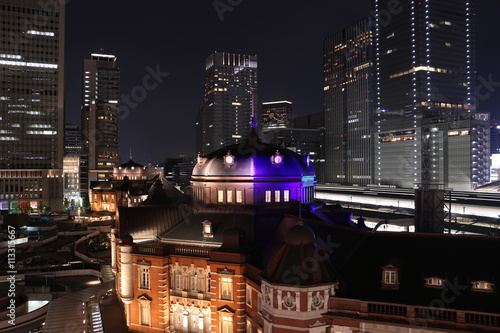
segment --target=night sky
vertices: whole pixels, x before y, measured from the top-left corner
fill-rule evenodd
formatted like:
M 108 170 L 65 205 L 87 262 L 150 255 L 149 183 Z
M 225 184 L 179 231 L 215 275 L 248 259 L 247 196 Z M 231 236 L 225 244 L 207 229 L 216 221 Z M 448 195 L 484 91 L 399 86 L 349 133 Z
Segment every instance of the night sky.
M 135 86 L 142 86 L 143 77 L 148 74 L 147 67 L 169 73 L 156 88 L 150 91 L 120 122 L 120 152 L 122 161 L 127 162 L 131 146 L 135 161 L 143 164 L 163 161 L 167 157 L 175 157 L 181 154 L 195 156 L 195 118 L 199 107 L 203 102 L 205 59 L 215 51 L 259 55 L 259 102 L 286 99 L 294 102 L 294 111 L 298 116 L 323 111 L 322 44 L 324 38 L 369 14 L 370 0 L 299 1 L 231 0 L 234 10 L 224 12 L 221 20 L 211 1 L 109 0 L 69 0 L 66 9 L 66 121 L 80 124 L 81 84 L 81 71 L 83 59 L 95 52 L 117 55 L 121 74 L 121 93 L 130 95 Z M 476 63 L 480 89 L 479 111 L 487 111 L 500 118 L 500 63 L 498 36 L 500 32 L 500 0 L 477 0 L 476 17 Z M 217 0 L 222 4 L 228 0 Z

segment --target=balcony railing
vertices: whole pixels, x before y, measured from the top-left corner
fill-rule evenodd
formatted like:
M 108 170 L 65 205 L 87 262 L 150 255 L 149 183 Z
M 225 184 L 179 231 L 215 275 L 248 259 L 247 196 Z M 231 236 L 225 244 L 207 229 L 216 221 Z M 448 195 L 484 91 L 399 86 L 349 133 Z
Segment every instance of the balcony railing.
M 414 306 L 400 304 L 376 302 L 368 302 L 357 300 L 332 297 L 329 301 L 329 310 L 326 316 L 337 317 L 339 316 L 344 317 L 357 318 L 361 320 L 368 320 L 388 322 L 398 322 L 410 325 L 424 321 L 431 327 L 459 327 L 462 329 L 478 329 L 482 326 L 495 331 L 500 331 L 500 314 L 485 313 L 441 308 Z
M 173 254 L 199 257 L 203 257 L 207 258 L 210 257 L 210 249 L 194 247 L 174 245 L 162 246 L 151 245 L 139 244 L 134 244 L 133 249 L 133 253 L 149 255 L 164 256 Z

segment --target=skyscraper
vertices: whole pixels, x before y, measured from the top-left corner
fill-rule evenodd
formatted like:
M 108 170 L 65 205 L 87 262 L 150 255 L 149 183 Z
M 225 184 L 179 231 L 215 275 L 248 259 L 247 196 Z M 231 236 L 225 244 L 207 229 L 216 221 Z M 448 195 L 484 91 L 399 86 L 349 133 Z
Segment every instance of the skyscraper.
M 273 101 L 271 102 L 266 102 L 262 103 L 262 124 L 263 130 L 277 128 L 287 128 L 291 127 L 292 119 L 292 102 L 286 101 Z
M 74 205 L 81 204 L 82 193 L 80 191 L 80 184 L 82 180 L 80 176 L 82 169 L 84 169 L 86 173 L 88 170 L 81 168 L 82 144 L 81 131 L 77 125 L 67 123 L 65 126 L 65 152 L 63 160 L 63 194 L 65 199 L 69 203 L 73 202 Z M 85 173 L 84 175 L 85 185 L 87 182 L 87 176 Z M 87 197 L 88 193 L 84 193 L 83 197 Z
M 88 159 L 89 181 L 105 180 L 112 176 L 113 167 L 119 165 L 119 129 L 118 106 L 120 94 L 119 87 L 120 70 L 116 65 L 116 56 L 104 54 L 91 54 L 91 59 L 84 59 L 83 68 L 82 113 L 82 126 L 84 149 L 88 155 Z
M 252 119 L 252 109 L 257 103 L 257 56 L 215 52 L 206 61 L 206 75 L 204 101 L 204 105 L 197 117 L 197 150 L 203 155 L 229 144 L 238 143 L 250 132 L 250 123 Z
M 493 123 L 490 128 L 490 136 L 491 140 L 490 153 L 493 154 L 500 154 L 500 125 L 497 123 Z
M 474 89 L 474 18 L 473 0 L 434 0 L 414 1 L 396 6 L 389 0 L 374 0 L 375 14 L 375 100 L 376 118 L 374 183 L 409 187 L 416 183 L 436 183 L 462 190 L 469 190 L 488 181 L 487 161 L 483 156 L 487 147 L 487 122 L 487 115 L 476 115 L 473 95 Z M 448 145 L 452 140 L 448 131 L 461 130 L 469 143 L 452 147 Z M 461 163 L 460 180 L 455 176 L 454 154 L 470 157 L 475 164 Z M 455 121 L 469 119 L 479 123 L 473 128 L 456 128 Z
M 373 43 L 371 27 L 371 19 L 366 18 L 340 31 L 325 39 L 324 44 L 324 96 L 326 137 L 325 142 L 326 164 L 325 169 L 325 182 L 349 185 L 357 184 L 364 185 L 371 183 L 372 163 L 372 146 L 371 133 L 373 126 L 373 100 L 372 71 L 373 67 L 372 48 Z
M 62 177 L 64 140 L 64 2 L 54 1 L 49 5 L 45 2 L 34 0 L 0 0 L 0 76 L 0 209 L 14 211 L 18 208 L 25 210 L 31 208 L 35 209 L 49 206 L 53 209 L 60 209 L 62 205 Z

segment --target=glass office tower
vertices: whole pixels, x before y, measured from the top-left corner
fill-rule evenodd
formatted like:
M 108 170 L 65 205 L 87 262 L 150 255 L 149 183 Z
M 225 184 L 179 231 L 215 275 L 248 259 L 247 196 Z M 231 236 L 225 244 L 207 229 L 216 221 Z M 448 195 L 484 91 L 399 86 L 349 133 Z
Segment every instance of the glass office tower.
M 324 95 L 325 117 L 325 155 L 326 160 L 325 173 L 325 182 L 347 185 L 365 185 L 371 183 L 372 163 L 372 145 L 371 132 L 373 128 L 373 76 L 372 72 L 373 66 L 372 56 L 373 42 L 371 27 L 371 19 L 366 18 L 340 31 L 325 39 L 324 44 Z
M 240 142 L 247 137 L 250 131 L 252 116 L 259 116 L 251 111 L 258 105 L 257 80 L 257 56 L 228 53 L 214 52 L 206 61 L 206 74 L 204 104 L 197 117 L 197 149 L 203 156 L 224 146 Z
M 262 103 L 262 124 L 263 130 L 277 128 L 287 128 L 291 127 L 292 123 L 292 102 L 283 100 L 285 101 L 276 101 L 266 102 Z
M 391 0 L 374 0 L 375 60 L 375 105 L 376 115 L 374 184 L 412 187 L 414 183 L 435 183 L 463 190 L 470 190 L 488 181 L 488 161 L 483 156 L 488 145 L 488 136 L 484 129 L 489 115 L 475 114 L 474 95 L 474 17 L 473 0 L 410 0 L 395 6 Z M 471 128 L 462 128 L 469 143 L 453 147 L 448 144 L 456 139 L 448 131 L 456 127 L 457 120 L 463 125 L 481 123 Z M 453 154 L 465 156 L 459 174 L 466 178 L 457 182 Z
M 48 2 L 32 0 L 0 0 L 0 76 L 0 210 L 13 212 L 50 207 L 54 209 L 62 209 L 62 179 L 64 138 L 64 4 L 58 1 Z
M 90 59 L 84 59 L 83 67 L 82 102 L 82 131 L 85 155 L 88 160 L 88 181 L 108 180 L 112 175 L 113 168 L 119 164 L 119 126 L 118 107 L 120 95 L 120 71 L 116 64 L 117 57 L 113 55 L 94 53 Z

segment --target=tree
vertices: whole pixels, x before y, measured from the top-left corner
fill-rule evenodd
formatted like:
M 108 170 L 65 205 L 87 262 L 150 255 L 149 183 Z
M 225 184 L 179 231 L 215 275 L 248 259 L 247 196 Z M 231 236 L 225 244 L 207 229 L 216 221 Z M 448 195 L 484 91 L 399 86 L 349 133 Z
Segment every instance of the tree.
M 21 201 L 19 206 L 18 209 L 21 213 L 28 213 L 30 209 L 30 207 L 27 201 Z
M 90 201 L 88 195 L 87 195 L 83 198 L 82 203 L 82 205 L 84 209 L 90 208 Z

